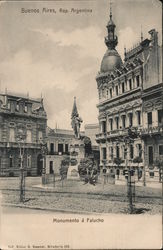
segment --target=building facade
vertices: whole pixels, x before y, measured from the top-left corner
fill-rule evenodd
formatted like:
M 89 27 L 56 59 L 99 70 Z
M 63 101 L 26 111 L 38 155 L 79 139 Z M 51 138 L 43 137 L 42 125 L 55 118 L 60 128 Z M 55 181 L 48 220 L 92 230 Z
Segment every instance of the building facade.
M 102 60 L 100 71 L 97 75 L 96 79 L 99 97 L 99 102 L 97 106 L 99 110 L 99 123 L 100 131 L 96 136 L 96 140 L 100 147 L 100 165 L 103 167 L 111 167 L 115 166 L 115 157 L 122 160 L 121 167 L 134 167 L 139 164 L 135 163 L 137 157 L 141 158 L 140 166 L 149 165 L 147 160 L 150 156 L 150 152 L 148 149 L 148 154 L 143 152 L 145 151 L 148 143 L 144 136 L 141 136 L 141 131 L 144 131 L 145 117 L 145 106 L 146 98 L 153 94 L 152 90 L 152 86 L 157 86 L 162 81 L 161 48 L 158 44 L 158 33 L 153 29 L 149 31 L 150 39 L 144 39 L 141 36 L 141 40 L 135 47 L 128 51 L 124 50 L 124 62 L 121 58 L 116 49 L 115 49 L 118 43 L 118 38 L 115 33 L 116 26 L 112 19 L 112 13 L 110 13 L 110 19 L 107 25 L 107 30 L 108 34 L 105 40 L 107 50 Z M 136 135 L 133 139 L 129 137 L 129 130 Z M 156 124 L 156 115 L 154 118 Z M 155 110 L 155 116 L 157 111 Z M 146 97 L 146 92 L 148 96 Z M 161 139 L 163 135 L 161 134 Z
M 47 131 L 47 143 L 48 153 L 46 156 L 46 174 L 59 174 L 60 166 L 61 166 L 61 162 L 65 157 L 69 156 L 70 152 L 70 146 L 71 142 L 74 137 L 74 134 L 72 130 L 58 129 L 50 129 L 48 126 Z
M 44 109 L 43 103 L 43 99 L 35 100 L 28 98 L 21 97 L 8 94 L 0 94 L 0 176 L 19 176 L 20 172 L 20 158 L 22 157 L 23 166 L 25 170 L 25 173 L 29 176 L 34 176 L 41 175 L 42 171 L 42 155 L 40 149 L 42 144 L 45 140 L 46 134 L 47 118 L 46 113 Z
M 142 92 L 142 106 L 144 125 L 142 130 L 141 131 L 141 137 L 144 142 L 144 164 L 149 167 L 148 172 L 149 170 L 149 175 L 154 177 L 154 176 L 157 172 L 158 169 L 157 162 L 160 162 L 163 166 L 163 83 L 160 84 L 156 85 L 155 85 L 146 89 Z

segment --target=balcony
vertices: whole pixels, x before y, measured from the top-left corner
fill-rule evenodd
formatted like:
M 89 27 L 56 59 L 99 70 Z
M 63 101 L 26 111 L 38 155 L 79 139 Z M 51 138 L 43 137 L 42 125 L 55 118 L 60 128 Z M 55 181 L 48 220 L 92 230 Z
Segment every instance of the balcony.
M 123 129 L 118 129 L 107 132 L 107 139 L 110 139 L 119 137 L 123 136 L 127 136 L 127 129 L 125 128 Z
M 96 142 L 98 143 L 102 142 L 100 143 L 105 143 L 106 141 L 106 133 L 98 133 L 100 134 L 96 134 Z
M 48 155 L 70 155 L 70 152 L 62 152 L 54 151 L 50 151 L 49 150 Z
M 12 148 L 10 147 L 15 148 L 19 148 L 21 144 L 21 147 L 26 148 L 31 148 L 40 149 L 40 144 L 38 143 L 27 143 L 21 142 L 23 143 L 13 142 L 0 142 L 0 147 L 8 148 Z
M 151 136 L 159 134 L 157 135 L 159 135 L 163 133 L 163 127 L 161 123 L 160 125 L 153 127 L 152 126 L 147 128 L 142 128 L 140 131 L 140 136 Z

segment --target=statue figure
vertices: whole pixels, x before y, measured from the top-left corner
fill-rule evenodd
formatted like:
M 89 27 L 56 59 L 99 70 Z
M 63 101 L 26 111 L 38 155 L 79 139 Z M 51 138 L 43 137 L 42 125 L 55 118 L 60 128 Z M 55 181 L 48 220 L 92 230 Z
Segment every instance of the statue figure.
M 74 97 L 74 103 L 72 112 L 71 119 L 72 120 L 71 123 L 72 127 L 74 131 L 75 138 L 81 139 L 80 138 L 80 127 L 82 122 L 83 122 L 81 118 L 80 118 L 77 110 L 76 101 L 76 97 Z

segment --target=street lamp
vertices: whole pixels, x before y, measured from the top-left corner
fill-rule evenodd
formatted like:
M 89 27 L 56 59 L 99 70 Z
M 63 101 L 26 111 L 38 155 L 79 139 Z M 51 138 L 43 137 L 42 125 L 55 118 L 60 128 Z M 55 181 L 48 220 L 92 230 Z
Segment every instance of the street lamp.
M 42 160 L 43 160 L 42 177 L 42 184 L 45 185 L 46 183 L 46 156 L 48 152 L 47 145 L 47 143 L 42 140 L 40 142 L 41 153 L 43 158 Z
M 25 131 L 23 129 L 19 129 L 18 131 L 17 140 L 19 145 L 19 149 L 20 165 L 20 202 L 24 202 L 25 200 L 25 182 L 24 167 L 24 159 L 23 161 L 24 155 L 24 149 L 22 145 L 20 144 L 24 143 L 26 136 Z

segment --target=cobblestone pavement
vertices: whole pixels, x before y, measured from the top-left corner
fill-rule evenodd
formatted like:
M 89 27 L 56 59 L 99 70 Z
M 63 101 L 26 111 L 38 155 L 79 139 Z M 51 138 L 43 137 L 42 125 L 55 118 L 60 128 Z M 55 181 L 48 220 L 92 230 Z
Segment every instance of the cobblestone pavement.
M 19 202 L 19 178 L 11 179 L 1 179 L 2 181 L 0 185 L 2 192 L 3 197 L 2 202 L 5 203 L 15 204 L 21 206 L 34 208 L 49 209 L 53 209 L 57 211 L 68 211 L 79 212 L 114 213 L 128 213 L 128 208 L 127 185 L 115 185 L 106 183 L 104 186 L 102 179 L 98 181 L 100 182 L 95 186 L 89 184 L 83 185 L 83 182 L 79 181 L 75 181 L 65 180 L 62 187 L 61 181 L 57 181 L 55 184 L 51 184 L 44 186 L 41 185 L 41 178 L 26 178 L 26 191 L 25 196 L 26 202 L 23 204 Z M 136 195 L 134 204 L 138 213 L 144 212 L 145 213 L 154 214 L 161 213 L 162 207 L 162 200 L 161 198 L 162 190 L 160 189 L 139 186 L 135 186 L 135 191 Z

